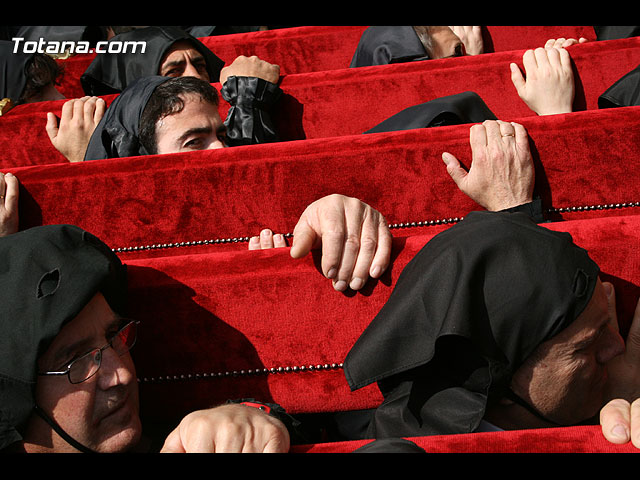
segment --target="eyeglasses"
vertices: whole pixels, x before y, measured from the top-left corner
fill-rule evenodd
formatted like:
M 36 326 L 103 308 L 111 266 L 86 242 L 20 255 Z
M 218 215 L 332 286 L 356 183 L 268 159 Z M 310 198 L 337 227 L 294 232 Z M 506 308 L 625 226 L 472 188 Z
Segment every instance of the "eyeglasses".
M 65 370 L 59 371 L 51 371 L 39 373 L 38 375 L 67 375 L 70 383 L 75 384 L 82 383 L 97 373 L 101 365 L 103 351 L 110 347 L 120 356 L 128 352 L 135 345 L 137 334 L 138 320 L 129 320 L 127 324 L 116 333 L 107 344 L 100 348 L 94 349 L 69 363 Z

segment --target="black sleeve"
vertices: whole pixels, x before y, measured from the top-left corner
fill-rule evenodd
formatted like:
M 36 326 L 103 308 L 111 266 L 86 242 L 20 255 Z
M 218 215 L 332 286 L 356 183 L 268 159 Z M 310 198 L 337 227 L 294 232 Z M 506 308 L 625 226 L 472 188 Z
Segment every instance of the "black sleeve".
M 536 223 L 541 223 L 545 222 L 545 221 L 542 209 L 542 202 L 540 197 L 536 197 L 531 202 L 527 203 L 514 207 L 507 209 L 501 211 L 506 212 L 512 212 L 510 213 L 521 212 L 526 214 Z
M 247 77 L 231 76 L 226 81 L 221 90 L 221 95 L 231 106 L 224 124 L 227 128 L 227 146 L 237 146 L 275 142 L 279 140 L 269 111 L 282 95 L 282 91 L 278 85 L 256 77 Z

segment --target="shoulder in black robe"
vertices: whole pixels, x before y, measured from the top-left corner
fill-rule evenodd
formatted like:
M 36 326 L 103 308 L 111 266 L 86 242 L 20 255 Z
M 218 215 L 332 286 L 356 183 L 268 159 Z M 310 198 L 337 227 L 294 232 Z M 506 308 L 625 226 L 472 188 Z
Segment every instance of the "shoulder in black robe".
M 598 99 L 598 104 L 599 108 L 610 108 L 632 106 L 636 106 L 640 105 L 640 65 L 626 74 L 618 80 L 601 95 Z
M 595 31 L 597 40 L 612 40 L 617 39 L 628 38 L 640 35 L 640 26 L 594 26 L 594 31 Z

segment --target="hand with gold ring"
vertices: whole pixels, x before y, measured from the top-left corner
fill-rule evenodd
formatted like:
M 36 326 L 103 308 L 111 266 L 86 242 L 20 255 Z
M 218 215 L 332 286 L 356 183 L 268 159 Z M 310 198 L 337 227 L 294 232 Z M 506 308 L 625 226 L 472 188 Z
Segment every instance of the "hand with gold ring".
M 472 152 L 472 160 L 468 171 L 463 167 L 455 156 L 447 152 L 442 153 L 442 158 L 447 167 L 448 172 L 461 191 L 486 209 L 492 211 L 498 211 L 521 205 L 532 201 L 535 176 L 533 160 L 530 152 L 528 134 L 521 124 L 499 121 L 486 121 L 481 124 L 473 125 L 470 130 L 470 144 Z
M 18 179 L 12 173 L 0 174 L 0 238 L 17 232 L 19 225 L 18 206 L 19 184 Z

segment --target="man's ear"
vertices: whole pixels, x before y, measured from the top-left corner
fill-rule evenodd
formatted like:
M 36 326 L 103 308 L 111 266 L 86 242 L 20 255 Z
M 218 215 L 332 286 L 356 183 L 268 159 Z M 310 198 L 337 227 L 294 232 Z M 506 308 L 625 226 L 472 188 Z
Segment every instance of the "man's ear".
M 616 327 L 616 331 L 619 331 L 619 326 L 617 317 L 616 302 L 615 290 L 613 284 L 609 282 L 602 282 L 603 287 L 607 298 L 607 306 L 610 318 Z

